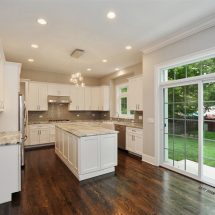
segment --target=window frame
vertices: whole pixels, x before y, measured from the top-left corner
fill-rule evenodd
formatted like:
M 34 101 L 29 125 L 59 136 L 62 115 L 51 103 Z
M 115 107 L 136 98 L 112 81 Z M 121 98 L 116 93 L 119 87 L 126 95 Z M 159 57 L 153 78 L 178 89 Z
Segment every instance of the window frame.
M 129 119 L 134 119 L 134 114 L 131 114 L 131 113 L 128 107 L 128 95 L 129 87 L 128 83 L 126 83 L 122 84 L 116 85 L 116 117 L 124 118 Z M 125 98 L 126 96 L 127 100 L 127 114 L 122 114 L 121 107 L 121 98 Z M 127 88 L 127 92 L 123 92 L 122 94 L 121 89 L 123 88 Z

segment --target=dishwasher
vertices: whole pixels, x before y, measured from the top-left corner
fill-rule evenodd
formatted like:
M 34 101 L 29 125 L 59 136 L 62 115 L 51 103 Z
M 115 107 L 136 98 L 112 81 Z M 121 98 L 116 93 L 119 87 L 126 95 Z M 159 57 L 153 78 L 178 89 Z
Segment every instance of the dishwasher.
M 119 132 L 118 135 L 118 148 L 125 150 L 126 150 L 126 126 L 122 125 L 115 124 L 115 130 Z

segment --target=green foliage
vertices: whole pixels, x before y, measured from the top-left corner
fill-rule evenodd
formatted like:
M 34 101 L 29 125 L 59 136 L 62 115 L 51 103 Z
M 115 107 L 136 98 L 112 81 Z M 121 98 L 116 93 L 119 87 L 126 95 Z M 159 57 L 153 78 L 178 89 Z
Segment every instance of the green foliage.
M 193 77 L 206 74 L 213 73 L 215 72 L 215 58 L 212 58 L 208 59 L 190 64 L 188 64 L 183 66 L 179 66 L 174 68 L 168 69 L 168 80 L 176 80 L 189 77 Z

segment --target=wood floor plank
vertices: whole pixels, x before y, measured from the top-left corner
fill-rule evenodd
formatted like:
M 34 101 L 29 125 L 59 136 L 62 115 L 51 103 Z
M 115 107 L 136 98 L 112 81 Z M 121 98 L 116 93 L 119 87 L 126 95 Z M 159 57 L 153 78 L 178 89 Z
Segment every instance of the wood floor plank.
M 157 214 L 164 215 L 211 215 L 215 214 L 215 196 L 199 189 L 201 183 L 178 174 L 159 167 L 155 167 L 141 161 L 132 156 L 129 156 L 126 152 L 119 151 L 118 165 L 115 174 L 109 174 L 80 182 L 74 176 L 55 154 L 53 148 L 35 150 L 26 152 L 26 165 L 22 173 L 22 192 L 14 194 L 12 202 L 0 205 L 0 215 L 83 215 L 153 215 Z

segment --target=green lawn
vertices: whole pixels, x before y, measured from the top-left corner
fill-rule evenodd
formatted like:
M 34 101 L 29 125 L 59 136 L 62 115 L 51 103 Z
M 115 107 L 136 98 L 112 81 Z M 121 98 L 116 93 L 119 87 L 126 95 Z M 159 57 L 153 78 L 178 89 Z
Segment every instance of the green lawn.
M 168 141 L 168 145 L 169 151 L 168 153 L 169 159 L 173 159 L 173 146 L 174 148 L 174 159 L 177 161 L 183 160 L 185 159 L 197 162 L 198 160 L 198 140 L 196 139 L 187 138 L 179 137 L 174 137 L 174 146 L 173 144 L 173 140 L 172 136 L 169 135 Z M 215 167 L 215 132 L 205 132 L 205 139 L 207 139 L 208 140 L 204 140 L 204 164 L 213 167 Z M 187 152 L 186 158 L 185 155 L 185 149 Z

